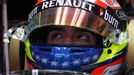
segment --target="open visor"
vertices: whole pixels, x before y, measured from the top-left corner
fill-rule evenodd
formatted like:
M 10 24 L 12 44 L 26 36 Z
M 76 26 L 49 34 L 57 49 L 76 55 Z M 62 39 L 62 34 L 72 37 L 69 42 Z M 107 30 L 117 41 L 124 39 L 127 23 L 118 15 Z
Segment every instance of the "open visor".
M 27 32 L 26 30 L 27 35 L 36 28 L 47 26 L 53 25 L 70 26 L 76 27 L 88 30 L 103 36 L 107 36 L 113 31 L 114 31 L 115 28 L 108 23 L 103 19 L 98 16 L 97 16 L 94 14 L 85 10 L 79 9 L 79 8 L 63 7 L 54 7 L 56 8 L 51 8 L 44 10 L 43 11 L 38 13 L 34 16 L 33 17 L 29 22 L 29 24 L 27 28 L 26 27 Z M 26 34 L 25 37 L 27 37 Z M 36 33 L 35 35 L 37 35 Z

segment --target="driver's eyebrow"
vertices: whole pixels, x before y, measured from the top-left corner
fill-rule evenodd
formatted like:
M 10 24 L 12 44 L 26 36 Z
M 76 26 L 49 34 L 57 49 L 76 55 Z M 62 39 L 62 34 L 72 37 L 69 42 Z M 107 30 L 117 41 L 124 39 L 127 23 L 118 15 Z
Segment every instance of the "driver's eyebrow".
M 67 26 L 55 26 L 48 28 L 48 32 L 55 31 L 60 31 L 64 32 L 66 27 Z M 73 28 L 72 26 L 72 29 L 76 32 L 90 32 L 88 31 L 83 29 L 77 28 Z

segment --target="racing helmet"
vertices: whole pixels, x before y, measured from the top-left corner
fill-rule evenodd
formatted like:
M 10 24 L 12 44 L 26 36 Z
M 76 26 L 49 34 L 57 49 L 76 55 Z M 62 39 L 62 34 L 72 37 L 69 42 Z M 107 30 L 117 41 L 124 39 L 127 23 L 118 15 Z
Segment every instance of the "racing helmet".
M 112 75 L 116 74 L 120 72 L 125 60 L 127 49 L 128 42 L 127 41 L 128 37 L 127 32 L 127 20 L 125 15 L 122 9 L 116 0 L 38 0 L 34 8 L 30 13 L 28 19 L 28 26 L 26 26 L 25 30 L 25 35 L 22 40 L 24 41 L 26 48 L 27 65 L 29 69 L 39 69 L 56 70 L 60 70 L 79 71 L 86 72 L 92 75 Z M 61 44 L 48 44 L 47 41 L 47 37 L 50 31 L 53 30 L 51 27 L 70 27 L 79 29 L 90 32 L 97 38 L 97 44 L 93 46 L 87 45 L 77 45 L 69 44 L 65 45 Z

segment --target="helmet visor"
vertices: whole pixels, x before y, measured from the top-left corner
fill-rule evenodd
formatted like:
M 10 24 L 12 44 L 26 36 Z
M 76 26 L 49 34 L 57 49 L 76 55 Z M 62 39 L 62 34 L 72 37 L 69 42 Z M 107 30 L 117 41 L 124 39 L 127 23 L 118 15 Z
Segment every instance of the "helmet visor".
M 103 19 L 100 17 L 92 13 L 85 10 L 79 9 L 80 8 L 64 7 L 54 7 L 56 8 L 51 8 L 44 10 L 43 11 L 38 13 L 34 16 L 33 17 L 29 22 L 29 24 L 26 30 L 26 33 L 29 34 L 30 32 L 36 28 L 47 26 L 53 25 L 64 26 L 71 26 L 75 27 L 80 28 L 91 31 L 102 36 L 108 36 L 115 28 Z

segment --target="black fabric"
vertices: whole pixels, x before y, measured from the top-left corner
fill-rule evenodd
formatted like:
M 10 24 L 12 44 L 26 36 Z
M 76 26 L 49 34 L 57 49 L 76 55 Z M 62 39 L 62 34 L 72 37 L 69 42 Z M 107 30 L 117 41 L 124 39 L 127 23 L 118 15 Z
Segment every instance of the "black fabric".
M 20 60 L 20 69 L 23 70 L 24 70 L 25 62 L 25 47 L 24 43 L 20 41 L 20 52 L 19 50 L 20 54 L 19 52 L 20 58 L 19 62 Z
M 0 4 L 2 4 L 2 0 L 0 0 Z
M 7 0 L 8 16 L 9 21 L 12 20 L 27 20 L 28 14 L 32 9 L 37 0 Z

